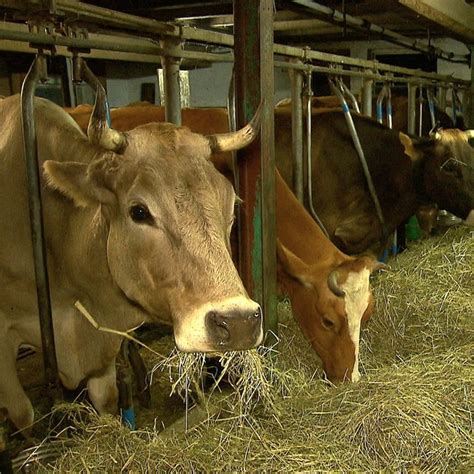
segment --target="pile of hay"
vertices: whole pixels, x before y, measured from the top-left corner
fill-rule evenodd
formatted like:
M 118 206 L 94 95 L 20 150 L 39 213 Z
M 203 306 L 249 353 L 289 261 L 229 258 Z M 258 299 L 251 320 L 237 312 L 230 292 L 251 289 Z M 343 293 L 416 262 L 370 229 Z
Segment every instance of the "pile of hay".
M 111 417 L 98 417 L 92 410 L 74 409 L 75 427 L 67 450 L 46 468 L 59 471 L 88 472 L 117 471 L 158 472 L 353 471 L 387 470 L 391 471 L 474 472 L 474 427 L 473 422 L 474 388 L 474 236 L 465 228 L 456 228 L 443 235 L 415 245 L 391 263 L 392 271 L 378 276 L 373 280 L 378 310 L 364 333 L 361 357 L 363 378 L 359 383 L 332 387 L 321 381 L 316 358 L 291 319 L 284 320 L 288 307 L 280 304 L 281 326 L 278 356 L 260 358 L 253 352 L 242 360 L 253 361 L 243 372 L 245 380 L 232 379 L 240 395 L 230 403 L 227 396 L 206 401 L 212 415 L 186 433 L 173 432 L 162 434 L 153 426 L 131 432 Z M 171 370 L 173 382 L 178 390 L 179 371 Z M 253 400 L 259 400 L 256 406 L 243 410 Z

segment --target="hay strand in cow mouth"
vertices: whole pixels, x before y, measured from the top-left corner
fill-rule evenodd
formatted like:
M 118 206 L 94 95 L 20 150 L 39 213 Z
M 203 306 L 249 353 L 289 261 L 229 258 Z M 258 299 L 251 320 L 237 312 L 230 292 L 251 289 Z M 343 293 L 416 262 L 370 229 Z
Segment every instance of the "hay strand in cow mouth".
M 321 380 L 316 357 L 288 314 L 288 305 L 280 304 L 280 342 L 274 355 L 264 360 L 283 375 L 284 389 L 278 392 L 279 380 L 266 379 L 273 401 L 264 409 L 259 401 L 241 417 L 242 408 L 227 394 L 213 399 L 220 410 L 186 433 L 172 433 L 164 438 L 152 426 L 131 433 L 114 418 L 98 416 L 92 411 L 77 421 L 70 446 L 61 457 L 46 467 L 57 471 L 92 472 L 129 470 L 156 472 L 328 472 L 378 471 L 399 472 L 474 472 L 474 343 L 473 338 L 474 322 L 473 299 L 474 238 L 467 228 L 456 228 L 442 235 L 417 244 L 391 262 L 392 271 L 374 277 L 373 284 L 377 304 L 376 312 L 362 334 L 361 355 L 362 380 L 356 384 L 329 386 Z M 183 364 L 180 374 L 186 373 L 186 366 L 199 367 L 200 362 L 180 362 L 176 357 L 171 363 L 173 378 L 167 387 L 179 389 L 179 363 Z M 244 376 L 241 383 L 249 383 L 249 394 L 259 382 L 256 378 Z M 245 373 L 242 368 L 236 368 L 239 375 Z M 159 367 L 154 373 L 158 381 Z M 221 393 L 216 386 L 214 395 Z

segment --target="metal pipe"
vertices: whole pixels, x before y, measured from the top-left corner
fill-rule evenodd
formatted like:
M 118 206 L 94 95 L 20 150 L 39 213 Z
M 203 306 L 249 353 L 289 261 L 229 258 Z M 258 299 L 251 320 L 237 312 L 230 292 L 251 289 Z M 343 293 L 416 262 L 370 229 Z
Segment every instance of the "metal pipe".
M 304 180 L 303 157 L 303 102 L 302 97 L 303 75 L 299 70 L 289 69 L 291 84 L 292 132 L 293 184 L 293 190 L 298 200 L 302 203 L 304 202 Z
M 350 90 L 345 84 L 341 78 L 337 78 L 337 82 L 341 91 L 344 95 L 348 97 L 352 104 L 354 110 L 358 113 L 360 113 L 360 109 L 357 100 L 354 95 Z
M 338 76 L 359 77 L 369 79 L 375 81 L 380 81 L 384 82 L 387 80 L 387 76 L 381 74 L 350 70 L 336 69 L 334 67 L 316 66 L 309 64 L 295 64 L 284 61 L 275 60 L 274 63 L 275 67 L 290 69 L 296 69 L 306 71 L 318 72 L 333 76 Z M 417 76 L 411 77 L 395 77 L 391 79 L 392 82 L 397 83 L 410 83 L 430 85 L 431 86 L 437 82 L 441 82 L 445 83 L 445 77 L 441 76 L 438 78 L 424 79 Z M 460 88 L 468 89 L 462 80 L 451 81 Z
M 352 16 L 329 7 L 322 5 L 311 0 L 292 0 L 291 3 L 303 7 L 324 17 L 329 23 L 341 25 L 368 33 L 374 33 L 380 36 L 387 41 L 393 43 L 418 51 L 429 54 L 433 54 L 442 59 L 453 62 L 461 62 L 466 63 L 467 59 L 465 55 L 456 55 L 444 51 L 439 48 L 435 48 L 418 42 L 418 40 L 413 40 L 400 34 L 383 27 L 371 23 L 366 20 Z
M 348 106 L 343 95 L 330 78 L 329 82 L 332 92 L 339 98 L 349 130 L 351 136 L 358 156 L 364 173 L 371 197 L 373 201 L 377 215 L 382 227 L 382 235 L 384 240 L 388 237 L 388 233 L 380 204 L 365 157 L 352 117 Z
M 363 114 L 369 117 L 373 116 L 372 115 L 372 98 L 373 80 L 368 78 L 363 81 L 362 98 L 362 106 Z
M 446 111 L 447 101 L 447 85 L 445 84 L 440 84 L 439 91 L 439 99 L 438 104 L 440 109 L 444 112 Z
M 180 65 L 180 60 L 174 57 L 164 56 L 162 59 L 164 85 L 165 103 L 165 120 L 180 126 L 182 122 L 181 109 L 180 75 L 179 77 Z M 169 47 L 173 47 L 180 50 L 181 43 L 179 42 L 168 40 L 163 40 L 161 43 L 164 49 L 169 49 Z
M 427 88 L 427 97 L 432 128 L 433 130 L 436 126 L 436 122 L 435 107 L 434 101 L 433 92 L 432 88 Z
M 419 118 L 418 116 L 419 128 L 418 126 L 419 131 L 418 135 L 421 136 L 423 135 L 423 89 L 421 84 L 419 87 L 419 107 L 418 105 L 419 111 Z
M 416 122 L 416 90 L 417 86 L 414 84 L 408 84 L 408 132 L 413 135 L 415 134 Z
M 387 117 L 387 124 L 388 128 L 392 129 L 393 125 L 393 116 L 392 101 L 391 86 L 389 82 L 387 85 L 387 92 L 388 90 L 387 97 L 386 113 Z
M 37 143 L 34 108 L 34 97 L 37 81 L 46 79 L 46 60 L 42 52 L 38 52 L 23 82 L 21 93 L 21 118 L 23 133 L 27 178 L 29 209 L 36 283 L 37 298 L 42 340 L 45 380 L 49 390 L 57 392 L 59 385 L 58 372 L 51 307 L 47 264 L 46 247 L 44 239 L 44 231 L 41 194 L 40 173 L 37 155 Z
M 307 176 L 308 206 L 310 213 L 328 239 L 330 239 L 329 234 L 327 230 L 314 209 L 313 201 L 312 178 L 312 99 L 313 93 L 311 84 L 312 80 L 312 76 L 309 70 L 306 75 L 305 86 L 305 90 L 304 94 L 306 99 L 307 114 L 306 121 L 306 149 L 307 171 Z
M 376 118 L 378 122 L 382 124 L 383 122 L 383 101 L 387 95 L 387 88 L 385 84 L 384 84 L 381 90 L 378 95 L 376 103 Z

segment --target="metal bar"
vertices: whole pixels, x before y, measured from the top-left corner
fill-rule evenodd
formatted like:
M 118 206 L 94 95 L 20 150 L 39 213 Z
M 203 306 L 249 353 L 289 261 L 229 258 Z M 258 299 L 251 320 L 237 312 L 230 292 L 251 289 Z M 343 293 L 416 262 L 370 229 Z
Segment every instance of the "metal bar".
M 312 178 L 312 162 L 313 164 L 312 155 L 312 99 L 313 95 L 312 86 L 312 78 L 311 71 L 308 71 L 305 78 L 305 87 L 304 92 L 307 110 L 306 117 L 306 149 L 307 171 L 307 195 L 308 193 L 307 205 L 310 213 L 328 239 L 330 238 L 326 228 L 314 209 L 313 199 Z
M 34 97 L 37 81 L 46 79 L 46 59 L 40 51 L 32 64 L 23 83 L 21 93 L 21 115 L 27 176 L 28 195 L 32 241 L 36 283 L 38 308 L 40 321 L 45 379 L 49 391 L 57 392 L 59 385 L 58 372 L 51 307 L 47 263 L 46 248 L 44 238 L 44 232 L 39 165 L 37 155 L 37 143 L 34 108 Z
M 73 38 L 54 35 L 32 33 L 16 29 L 18 25 L 11 23 L 4 23 L 5 28 L 0 28 L 0 39 L 19 41 L 23 41 L 31 43 L 91 49 L 99 49 L 108 51 L 123 52 L 161 56 L 171 54 L 159 48 L 152 40 L 143 40 L 138 44 L 136 38 L 130 38 L 133 42 L 124 42 L 122 38 L 117 37 L 109 41 L 102 39 L 95 39 Z M 448 82 L 455 82 L 470 88 L 470 82 L 448 76 L 378 63 L 377 61 L 366 60 L 315 51 L 289 46 L 275 44 L 273 53 L 300 59 L 306 62 L 314 60 L 388 72 Z M 184 40 L 211 42 L 228 46 L 232 46 L 234 41 L 229 41 L 230 36 L 212 32 L 205 32 L 189 27 L 183 27 L 179 29 L 181 33 L 180 38 Z M 231 56 L 181 50 L 178 57 L 227 62 L 231 61 Z M 217 41 L 222 37 L 226 37 L 224 41 Z M 76 2 L 80 5 L 85 5 L 82 3 Z
M 447 84 L 441 84 L 439 88 L 439 101 L 438 99 L 439 104 L 439 108 L 444 112 L 446 111 L 447 99 Z
M 385 84 L 384 84 L 379 94 L 378 95 L 376 103 L 376 118 L 378 122 L 382 124 L 383 122 L 383 101 L 387 95 L 387 88 Z
M 387 120 L 387 124 L 388 128 L 392 129 L 393 123 L 393 118 L 392 101 L 391 86 L 389 82 L 387 85 L 387 92 L 388 90 L 387 97 L 387 104 L 386 108 Z
M 346 121 L 357 153 L 365 176 L 366 180 L 376 211 L 379 220 L 382 228 L 382 235 L 385 240 L 388 236 L 388 233 L 380 204 L 365 157 L 352 117 L 344 97 L 336 85 L 330 79 L 329 83 L 332 91 L 340 100 Z
M 180 60 L 174 57 L 166 56 L 162 58 L 164 88 L 165 120 L 180 126 L 182 122 L 181 111 L 181 103 L 180 80 L 179 69 L 180 71 Z M 162 42 L 163 49 L 168 49 L 172 47 L 179 49 L 181 43 L 169 39 Z
M 319 72 L 334 76 L 340 76 L 359 77 L 369 79 L 375 81 L 387 81 L 387 76 L 381 74 L 366 72 L 349 70 L 337 69 L 333 67 L 319 66 L 314 66 L 310 64 L 289 63 L 284 61 L 280 61 L 274 61 L 275 67 L 291 69 L 297 69 L 305 71 L 310 70 L 313 72 Z M 424 79 L 418 76 L 408 77 L 394 77 L 390 76 L 390 80 L 395 83 L 410 83 L 432 85 L 436 84 L 438 82 L 446 83 L 446 79 L 443 75 L 438 79 Z M 464 83 L 465 81 L 452 80 L 452 77 L 450 82 L 457 84 L 459 87 L 467 87 Z
M 416 122 L 416 90 L 417 86 L 414 84 L 408 84 L 408 132 L 413 135 L 415 134 Z
M 350 90 L 344 83 L 341 78 L 337 78 L 337 82 L 341 91 L 344 95 L 348 97 L 352 104 L 354 109 L 357 113 L 360 113 L 360 109 L 357 100 L 354 95 Z
M 263 307 L 266 336 L 266 344 L 274 343 L 272 335 L 277 331 L 276 297 L 276 278 L 275 188 L 273 128 L 273 34 L 272 25 L 273 5 L 272 0 L 234 0 L 235 42 L 235 75 L 237 106 L 237 119 L 239 127 L 248 122 L 259 105 L 260 98 L 264 99 L 264 105 L 261 134 L 251 145 L 239 152 L 239 194 L 245 203 L 241 208 L 241 259 L 240 263 L 241 275 L 247 290 Z
M 298 200 L 302 203 L 304 202 L 304 180 L 303 157 L 303 102 L 302 98 L 303 76 L 301 72 L 290 68 L 291 92 L 292 122 L 292 135 L 293 181 L 293 190 Z M 299 60 L 290 59 L 294 62 Z
M 367 60 L 343 56 L 305 49 L 292 46 L 274 44 L 274 50 L 275 54 L 294 57 L 303 60 L 304 62 L 313 61 L 318 61 L 341 64 L 345 66 L 352 66 L 367 69 L 406 75 L 423 78 L 443 80 L 445 82 L 451 82 L 454 80 L 467 86 L 471 83 L 468 81 L 455 79 L 451 76 L 447 76 L 418 70 L 384 64 L 380 63 L 375 60 Z
M 387 41 L 418 51 L 429 54 L 434 54 L 440 58 L 448 61 L 457 62 L 466 62 L 466 57 L 445 52 L 439 48 L 434 48 L 431 46 L 420 43 L 417 39 L 411 39 L 388 29 L 369 22 L 363 19 L 355 17 L 326 6 L 320 4 L 311 0 L 293 0 L 290 2 L 316 13 L 320 16 L 324 16 L 330 23 L 337 24 L 354 29 L 363 31 L 369 33 L 375 33 Z
M 372 98 L 373 80 L 368 78 L 363 81 L 362 98 L 362 113 L 370 118 L 372 115 Z
M 419 103 L 418 107 L 419 111 L 418 124 L 419 125 L 418 130 L 418 135 L 421 136 L 423 135 L 423 89 L 422 85 L 419 85 Z
M 430 116 L 432 130 L 436 127 L 435 104 L 434 103 L 433 92 L 432 88 L 427 88 L 427 97 Z

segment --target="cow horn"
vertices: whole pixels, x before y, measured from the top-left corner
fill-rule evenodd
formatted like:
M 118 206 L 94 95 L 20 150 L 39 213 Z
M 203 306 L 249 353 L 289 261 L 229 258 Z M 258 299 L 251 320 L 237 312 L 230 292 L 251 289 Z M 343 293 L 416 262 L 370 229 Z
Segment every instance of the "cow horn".
M 467 139 L 470 140 L 468 139 L 473 139 L 474 137 L 474 130 L 472 129 L 468 130 L 465 130 L 464 133 Z
M 226 133 L 210 135 L 207 136 L 211 149 L 214 153 L 238 150 L 245 147 L 253 141 L 259 133 L 261 118 L 263 107 L 263 101 L 259 106 L 253 117 L 249 123 L 238 131 Z
M 328 276 L 327 283 L 329 288 L 336 296 L 340 297 L 344 297 L 345 295 L 345 291 L 340 288 L 338 282 L 338 272 L 337 270 L 333 270 Z
M 107 121 L 106 96 L 104 88 L 101 86 L 97 86 L 96 97 L 94 107 L 89 122 L 87 130 L 87 135 L 90 143 L 98 145 L 108 150 L 120 153 L 124 149 L 126 142 L 124 134 L 113 129 L 108 126 Z

